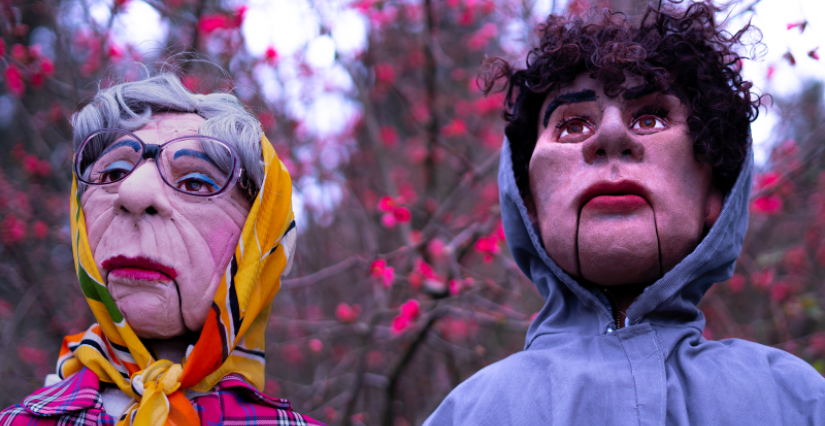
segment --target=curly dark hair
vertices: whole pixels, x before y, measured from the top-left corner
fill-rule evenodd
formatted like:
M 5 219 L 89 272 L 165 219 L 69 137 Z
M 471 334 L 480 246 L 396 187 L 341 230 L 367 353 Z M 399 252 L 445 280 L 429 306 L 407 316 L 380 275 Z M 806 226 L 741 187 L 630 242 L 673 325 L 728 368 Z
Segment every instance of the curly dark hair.
M 648 8 L 641 20 L 634 24 L 624 14 L 605 11 L 582 17 L 567 18 L 552 14 L 537 28 L 541 37 L 539 45 L 527 54 L 526 69 L 514 70 L 504 59 L 496 58 L 485 61 L 478 78 L 479 87 L 487 94 L 503 81 L 507 90 L 503 116 L 508 123 L 504 131 L 511 144 L 513 168 L 519 190 L 526 203 L 531 206 L 528 169 L 529 162 L 536 144 L 540 109 L 549 92 L 564 86 L 583 73 L 603 83 L 607 96 L 616 96 L 622 92 L 627 73 L 642 77 L 647 84 L 661 91 L 674 90 L 689 109 L 688 127 L 696 159 L 712 165 L 714 184 L 727 193 L 736 180 L 750 145 L 749 126 L 758 114 L 762 97 L 751 92 L 752 83 L 744 80 L 740 74 L 742 57 L 733 50 L 744 45 L 743 36 L 751 26 L 747 25 L 733 35 L 717 27 L 714 16 L 719 9 L 707 2 L 691 4 L 684 10 Z M 761 46 L 758 41 L 751 46 Z

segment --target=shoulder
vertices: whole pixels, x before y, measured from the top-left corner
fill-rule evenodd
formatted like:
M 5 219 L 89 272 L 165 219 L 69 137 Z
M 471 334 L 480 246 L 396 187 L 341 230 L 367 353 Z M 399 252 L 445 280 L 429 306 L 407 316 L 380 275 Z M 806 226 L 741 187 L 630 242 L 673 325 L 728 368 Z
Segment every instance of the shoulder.
M 40 389 L 24 399 L 23 403 L 7 408 L 0 412 L 0 425 L 6 426 L 19 425 L 49 425 L 53 424 L 70 425 L 80 425 L 115 424 L 115 419 L 103 413 L 102 404 L 99 392 L 99 382 L 97 376 L 89 370 L 85 369 L 55 384 Z
M 258 425 L 275 425 L 279 426 L 302 425 L 323 425 L 323 423 L 304 415 L 294 412 L 288 400 L 268 396 L 249 384 L 239 374 L 228 374 L 215 387 L 212 392 L 196 397 L 192 401 L 196 406 L 204 424 L 225 424 L 229 423 L 246 424 L 251 421 Z
M 534 364 L 539 362 L 531 351 L 522 351 L 490 365 L 478 371 L 450 392 L 436 410 L 426 421 L 424 426 L 441 426 L 457 424 L 508 424 L 502 421 L 501 416 L 515 416 L 519 414 L 512 410 L 497 410 L 499 417 L 485 419 L 485 415 L 491 411 L 480 407 L 506 407 L 516 403 L 510 399 L 524 399 L 524 387 L 529 387 L 528 383 L 536 379 Z M 524 423 L 512 418 L 510 424 L 522 424 Z

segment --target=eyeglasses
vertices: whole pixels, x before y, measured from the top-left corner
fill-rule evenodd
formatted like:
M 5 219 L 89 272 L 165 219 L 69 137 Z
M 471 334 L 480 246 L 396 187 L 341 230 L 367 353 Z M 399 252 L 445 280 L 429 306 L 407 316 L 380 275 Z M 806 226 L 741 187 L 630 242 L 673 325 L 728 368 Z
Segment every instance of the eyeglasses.
M 74 161 L 74 173 L 81 182 L 91 185 L 107 185 L 122 181 L 132 173 L 144 160 L 154 159 L 160 175 L 164 182 L 178 192 L 200 197 L 212 197 L 222 194 L 233 186 L 240 178 L 240 186 L 251 194 L 251 182 L 245 178 L 238 154 L 230 145 L 218 139 L 206 136 L 195 135 L 178 137 L 159 145 L 147 144 L 130 132 L 118 129 L 101 129 L 88 136 L 77 151 Z

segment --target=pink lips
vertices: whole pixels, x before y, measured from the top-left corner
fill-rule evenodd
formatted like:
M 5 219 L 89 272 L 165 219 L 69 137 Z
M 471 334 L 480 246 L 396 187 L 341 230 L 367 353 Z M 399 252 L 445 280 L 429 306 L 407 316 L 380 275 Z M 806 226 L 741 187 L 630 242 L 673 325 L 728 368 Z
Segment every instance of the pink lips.
M 581 206 L 607 213 L 628 213 L 649 205 L 647 198 L 647 190 L 642 186 L 636 182 L 624 180 L 625 181 L 611 182 L 603 181 L 590 186 L 582 193 L 579 199 Z
M 130 280 L 147 281 L 167 281 L 175 279 L 179 273 L 174 268 L 167 266 L 148 258 L 142 256 L 134 257 L 128 257 L 120 255 L 108 259 L 102 262 L 101 266 L 108 271 L 110 276 L 125 278 Z
M 592 198 L 586 205 L 586 207 L 606 212 L 618 213 L 633 211 L 647 205 L 645 199 L 638 195 L 603 195 Z

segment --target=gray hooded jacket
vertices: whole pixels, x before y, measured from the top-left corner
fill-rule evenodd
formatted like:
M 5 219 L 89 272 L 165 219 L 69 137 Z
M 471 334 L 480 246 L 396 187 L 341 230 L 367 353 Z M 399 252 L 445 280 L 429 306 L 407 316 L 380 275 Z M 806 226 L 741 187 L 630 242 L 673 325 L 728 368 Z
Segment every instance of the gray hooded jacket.
M 711 285 L 731 278 L 747 228 L 749 199 L 753 170 L 752 153 L 726 199 L 719 219 L 693 253 L 643 292 L 627 311 L 627 327 L 616 330 L 609 303 L 604 297 L 582 287 L 554 263 L 543 248 L 537 227 L 530 220 L 514 179 L 509 143 L 505 140 L 501 156 L 499 180 L 503 224 L 509 247 L 518 266 L 535 285 L 547 302 L 528 329 L 525 350 L 484 368 L 453 390 L 426 422 L 425 426 L 458 425 L 759 425 L 825 425 L 825 379 L 804 361 L 784 351 L 737 339 L 710 341 L 702 337 L 706 319 L 696 305 Z

